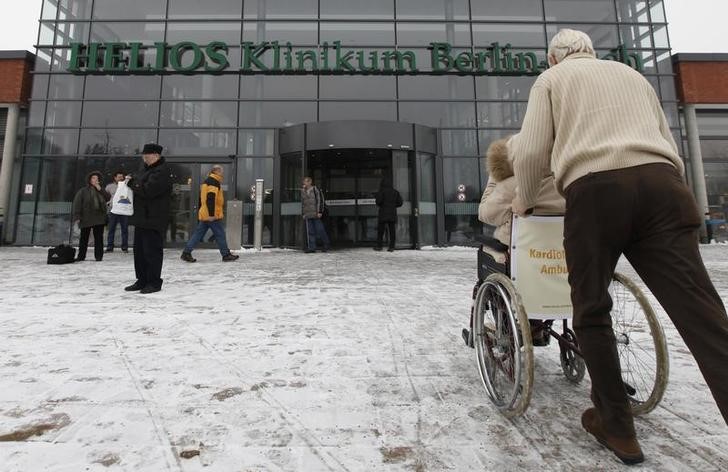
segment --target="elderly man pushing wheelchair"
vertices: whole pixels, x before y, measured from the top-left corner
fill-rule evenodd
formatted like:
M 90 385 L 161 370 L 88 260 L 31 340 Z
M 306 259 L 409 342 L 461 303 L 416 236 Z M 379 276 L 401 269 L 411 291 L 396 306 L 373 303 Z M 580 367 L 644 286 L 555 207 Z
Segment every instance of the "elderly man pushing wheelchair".
M 581 420 L 584 428 L 626 464 L 642 463 L 643 459 L 622 377 L 610 313 L 613 304 L 607 290 L 618 261 L 623 253 L 668 314 L 696 360 L 724 419 L 728 424 L 728 315 L 704 267 L 698 247 L 698 232 L 701 220 L 693 195 L 683 181 L 684 167 L 659 101 L 649 82 L 640 73 L 621 63 L 597 59 L 589 36 L 582 32 L 564 28 L 550 42 L 548 58 L 551 67 L 538 78 L 531 91 L 522 130 L 514 141 L 514 171 L 518 189 L 513 212 L 526 217 L 535 205 L 543 176 L 553 172 L 557 189 L 566 199 L 564 242 L 571 289 L 574 328 L 592 383 L 593 408 L 586 409 Z

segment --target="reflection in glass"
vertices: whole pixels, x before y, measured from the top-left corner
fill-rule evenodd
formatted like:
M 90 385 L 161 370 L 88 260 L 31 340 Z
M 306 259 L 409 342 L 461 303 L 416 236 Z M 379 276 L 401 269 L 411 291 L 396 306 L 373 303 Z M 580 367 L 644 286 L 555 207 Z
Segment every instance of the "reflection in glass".
M 399 119 L 401 121 L 425 125 L 435 127 L 462 127 L 475 128 L 475 108 L 473 102 L 399 102 Z
M 654 44 L 655 48 L 669 48 L 669 43 L 667 30 L 667 26 L 663 26 L 655 27 L 653 30 Z
M 455 46 L 467 46 L 471 44 L 470 27 L 469 23 L 407 23 L 401 22 L 397 24 L 397 44 L 404 46 L 414 46 L 427 47 L 433 42 L 446 42 Z
M 203 18 L 218 19 L 239 19 L 242 15 L 242 2 L 239 0 L 205 0 L 204 3 L 199 0 L 169 0 L 169 10 L 168 17 L 171 19 L 198 19 Z
M 396 102 L 351 102 L 337 101 L 335 102 L 320 102 L 319 107 L 319 121 L 358 120 L 373 120 L 396 121 Z
M 529 0 L 471 0 L 472 20 L 480 20 L 497 21 L 501 20 L 516 21 L 543 21 L 542 1 Z
M 482 224 L 478 219 L 478 207 L 481 197 L 480 190 L 481 186 L 479 176 L 479 158 L 448 158 L 443 160 L 443 180 L 445 199 L 445 221 L 446 243 L 451 244 L 460 244 L 472 242 L 475 235 L 482 233 Z
M 46 245 L 54 245 L 61 241 L 69 241 L 70 236 L 72 203 L 74 195 L 77 189 L 74 185 L 69 183 L 75 182 L 76 158 L 46 159 L 42 163 L 38 194 L 37 206 L 33 236 L 33 244 Z
M 437 212 L 436 195 L 435 156 L 423 153 L 418 153 L 417 155 L 419 198 L 418 237 L 420 246 L 433 245 L 436 241 L 436 216 Z
M 211 127 L 228 128 L 237 126 L 237 102 L 182 101 L 176 101 L 172 102 L 162 102 L 161 108 L 160 127 Z
M 82 129 L 80 139 L 79 154 L 126 155 L 139 155 L 144 144 L 156 141 L 156 130 L 152 129 Z
M 322 22 L 320 26 L 321 42 L 327 41 L 331 44 L 336 41 L 341 41 L 342 46 L 390 46 L 394 44 L 394 24 L 389 22 L 385 23 L 340 23 Z
M 475 77 L 477 99 L 493 100 L 528 100 L 531 88 L 536 79 L 535 76 L 520 77 L 514 76 L 507 76 L 501 77 L 493 76 Z
M 616 48 L 619 44 L 619 37 L 616 25 L 582 24 L 562 24 L 558 25 L 547 25 L 548 42 L 557 34 L 559 30 L 566 28 L 578 30 L 582 31 L 589 35 L 595 49 L 609 49 Z
M 654 0 L 650 2 L 652 6 L 650 10 L 651 21 L 654 23 L 665 23 L 666 21 L 664 6 L 664 2 L 660 0 Z
M 526 111 L 527 106 L 527 102 L 478 102 L 478 127 L 491 128 L 500 127 L 511 128 L 520 127 Z
M 33 76 L 31 98 L 34 100 L 42 100 L 47 97 L 49 80 L 51 76 L 44 74 L 37 74 Z
M 157 76 L 135 76 L 113 75 L 91 75 L 86 78 L 85 99 L 120 100 L 134 100 L 143 99 L 154 100 L 159 98 L 159 85 L 161 78 Z
M 162 129 L 159 132 L 159 143 L 166 148 L 165 155 L 177 155 L 181 156 L 194 155 L 211 155 L 228 156 L 235 153 L 236 135 L 235 131 L 231 130 L 222 130 L 210 131 Z
M 38 43 L 40 45 L 45 45 L 49 46 L 54 44 L 54 28 L 53 23 L 46 24 L 44 22 L 40 27 L 40 31 Z
M 58 154 L 75 154 L 77 150 L 79 130 L 59 129 L 50 129 L 46 128 L 44 132 L 43 139 L 43 146 L 42 150 L 43 154 L 55 155 Z
M 496 42 L 502 46 L 509 44 L 514 48 L 543 48 L 546 46 L 545 41 L 544 28 L 542 24 L 496 24 L 488 23 L 486 24 L 473 24 L 473 40 L 476 47 L 486 47 Z
M 157 127 L 158 104 L 154 102 L 96 102 L 88 101 L 84 103 L 83 124 L 84 127 L 105 127 L 109 128 L 118 127 Z M 109 112 L 113 109 L 113 113 Z
M 81 111 L 81 102 L 72 102 L 64 101 L 60 102 L 54 101 L 48 101 L 47 108 L 45 126 L 48 127 L 78 127 L 80 123 Z
M 317 106 L 316 102 L 241 102 L 240 107 L 240 113 L 239 126 L 244 127 L 283 127 L 290 126 L 294 124 L 317 121 Z
M 173 243 L 177 242 L 185 243 L 189 240 L 193 225 L 197 224 L 195 203 L 193 203 L 193 195 L 199 192 L 192 187 L 194 183 L 193 177 L 193 173 L 198 172 L 199 166 L 195 164 L 184 164 L 171 162 L 169 165 L 171 173 L 172 183 L 172 193 L 170 199 L 170 207 L 169 218 L 167 224 L 167 231 L 165 231 L 165 241 Z
M 167 22 L 167 42 L 171 44 L 188 41 L 203 45 L 215 41 L 221 41 L 230 44 L 235 44 L 239 42 L 241 33 L 241 24 L 238 22 L 216 22 L 212 23 L 208 22 Z
M 652 39 L 649 26 L 645 25 L 635 25 L 621 25 L 619 29 L 621 38 L 621 42 L 627 49 L 652 48 Z
M 440 130 L 440 135 L 442 150 L 442 155 L 449 156 L 478 156 L 477 137 L 476 130 Z
M 84 81 L 84 77 L 64 74 L 55 74 L 50 77 L 50 85 L 48 93 L 48 99 L 82 99 Z M 37 81 L 40 77 L 36 76 L 33 81 Z
M 349 20 L 362 19 L 392 19 L 394 16 L 394 0 L 369 0 L 365 1 L 351 0 L 320 0 L 321 19 L 345 19 Z
M 469 20 L 468 5 L 468 0 L 396 0 L 397 11 L 396 9 L 397 19 L 416 19 L 439 20 Z
M 293 22 L 289 23 L 281 22 L 244 22 L 243 29 L 243 41 L 256 43 L 266 41 L 279 41 L 282 45 L 289 41 L 294 45 L 318 45 L 318 32 L 317 23 L 313 22 Z
M 41 18 L 44 20 L 56 20 L 58 0 L 44 0 L 42 8 L 42 13 Z
M 638 23 L 645 23 L 649 22 L 647 0 L 616 0 L 617 10 L 617 15 L 620 22 Z
M 46 112 L 46 101 L 31 101 L 29 114 L 28 121 L 28 126 L 35 127 L 41 127 L 44 125 L 44 121 Z
M 89 23 L 58 23 L 56 28 L 55 45 L 60 46 L 67 46 L 74 42 L 80 42 L 84 43 L 87 42 L 89 33 Z
M 259 129 L 239 130 L 239 142 L 238 155 L 273 156 L 275 147 L 275 134 L 274 130 Z
M 240 99 L 262 100 L 269 99 L 304 99 L 315 100 L 317 97 L 317 78 L 314 76 L 267 76 L 256 75 L 252 76 L 241 76 L 240 91 Z
M 255 1 L 244 1 L 244 19 L 316 19 L 318 16 L 318 0 L 296 0 L 294 3 L 289 0 L 259 0 Z
M 164 23 L 140 22 L 93 22 L 91 30 L 91 42 L 140 42 L 148 44 L 164 40 Z
M 301 215 L 301 183 L 303 176 L 303 154 L 299 152 L 281 155 L 281 228 L 280 239 L 282 247 L 302 247 L 303 243 L 303 221 Z
M 545 8 L 545 17 L 547 21 L 567 21 L 612 22 L 616 22 L 616 16 L 614 0 L 544 0 Z
M 320 99 L 348 99 L 385 100 L 394 100 L 396 97 L 396 78 L 391 76 L 322 76 L 319 78 L 320 82 Z
M 90 19 L 92 0 L 60 0 L 58 10 L 58 20 L 79 20 Z
M 192 76 L 180 75 L 170 75 L 162 77 L 162 98 L 179 100 L 190 99 L 237 99 L 238 77 L 233 75 L 222 75 L 218 76 L 210 75 L 196 75 Z
M 166 0 L 95 0 L 93 12 L 93 17 L 100 19 L 118 19 L 141 20 L 150 20 L 163 19 L 165 16 L 166 4 Z
M 398 78 L 399 96 L 399 100 L 418 99 L 429 99 L 433 100 L 440 99 L 450 100 L 467 99 L 473 99 L 474 95 L 473 77 L 445 76 L 403 76 Z

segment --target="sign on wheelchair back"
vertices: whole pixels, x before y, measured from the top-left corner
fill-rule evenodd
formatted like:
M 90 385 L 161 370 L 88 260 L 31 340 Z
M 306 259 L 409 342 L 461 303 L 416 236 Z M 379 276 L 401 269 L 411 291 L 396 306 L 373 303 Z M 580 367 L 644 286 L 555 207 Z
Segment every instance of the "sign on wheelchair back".
M 514 217 L 512 225 L 511 254 L 511 276 L 518 292 L 521 296 L 524 307 L 529 318 L 538 319 L 562 319 L 571 318 L 572 312 L 568 274 L 563 243 L 563 216 L 533 216 L 526 218 Z

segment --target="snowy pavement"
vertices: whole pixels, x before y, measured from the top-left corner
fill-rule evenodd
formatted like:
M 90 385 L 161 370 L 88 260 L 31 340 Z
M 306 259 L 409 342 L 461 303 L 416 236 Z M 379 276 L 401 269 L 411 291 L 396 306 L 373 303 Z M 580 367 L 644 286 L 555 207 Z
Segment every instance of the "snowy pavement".
M 46 266 L 44 249 L 2 247 L 0 251 L 0 439 L 0 471 L 317 471 L 624 470 L 622 465 L 583 431 L 578 418 L 588 405 L 589 381 L 573 386 L 562 376 L 556 344 L 537 349 L 534 394 L 527 415 L 510 422 L 490 405 L 478 376 L 473 350 L 464 347 L 459 332 L 467 322 L 475 270 L 475 250 L 458 248 L 376 253 L 365 249 L 310 255 L 292 251 L 243 252 L 238 262 L 222 264 L 216 251 L 196 250 L 197 264 L 180 262 L 177 250 L 166 251 L 163 292 L 146 296 L 122 291 L 133 279 L 132 255 L 114 252 L 101 261 L 61 266 Z M 690 355 L 669 321 L 664 321 L 671 357 L 670 383 L 661 406 L 635 423 L 648 461 L 632 470 L 728 470 L 728 431 Z M 703 247 L 704 259 L 724 300 L 728 303 L 728 246 Z

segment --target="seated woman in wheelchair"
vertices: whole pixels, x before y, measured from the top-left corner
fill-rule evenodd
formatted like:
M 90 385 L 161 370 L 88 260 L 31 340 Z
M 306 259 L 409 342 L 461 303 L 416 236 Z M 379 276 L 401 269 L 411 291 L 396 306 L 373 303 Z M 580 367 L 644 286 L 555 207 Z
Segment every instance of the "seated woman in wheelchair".
M 479 285 L 490 273 L 499 272 L 509 275 L 509 247 L 511 240 L 511 227 L 513 215 L 512 204 L 516 197 L 516 184 L 512 163 L 514 157 L 512 153 L 514 141 L 518 139 L 518 134 L 491 142 L 486 154 L 486 161 L 489 178 L 479 206 L 479 221 L 496 227 L 492 238 L 486 237 L 481 238 L 482 245 L 478 255 L 478 277 L 479 281 L 474 290 L 475 294 Z M 565 210 L 565 200 L 556 190 L 553 174 L 542 179 L 540 191 L 534 213 L 538 215 L 563 215 Z M 463 328 L 463 337 L 466 343 L 472 347 L 470 331 Z M 534 343 L 539 342 L 534 335 Z

